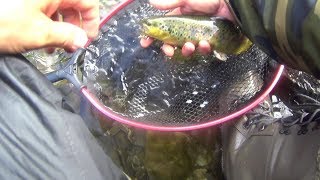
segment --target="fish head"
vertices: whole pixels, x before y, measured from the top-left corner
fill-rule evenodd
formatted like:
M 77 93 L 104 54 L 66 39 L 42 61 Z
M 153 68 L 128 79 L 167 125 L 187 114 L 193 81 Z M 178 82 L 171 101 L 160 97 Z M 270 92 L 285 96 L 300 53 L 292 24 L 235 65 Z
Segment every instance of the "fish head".
M 142 33 L 145 35 L 149 36 L 156 35 L 158 34 L 160 30 L 158 24 L 159 23 L 151 19 L 144 19 L 141 21 L 142 27 Z
M 141 21 L 142 31 L 142 35 L 148 36 L 151 37 L 162 40 L 166 37 L 168 36 L 168 32 L 166 30 L 164 25 L 159 20 L 150 18 L 148 19 L 144 19 Z

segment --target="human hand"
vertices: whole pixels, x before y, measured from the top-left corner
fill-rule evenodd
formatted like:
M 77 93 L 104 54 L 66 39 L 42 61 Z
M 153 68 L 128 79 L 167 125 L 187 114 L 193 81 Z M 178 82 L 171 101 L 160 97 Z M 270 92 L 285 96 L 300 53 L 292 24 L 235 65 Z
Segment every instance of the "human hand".
M 51 49 L 57 47 L 63 48 L 68 51 L 73 51 L 80 47 L 83 47 L 87 42 L 89 38 L 93 38 L 98 35 L 99 17 L 99 5 L 98 0 L 12 0 L 1 3 L 3 4 L 0 8 L 0 52 L 13 53 L 17 53 L 24 52 L 28 50 L 43 48 L 49 48 Z M 59 21 L 59 15 L 62 16 L 63 22 Z
M 201 0 L 203 1 L 195 0 L 164 0 L 160 1 L 156 0 L 150 0 L 150 4 L 159 9 L 163 10 L 174 9 L 168 14 L 173 15 L 189 14 L 198 15 L 212 15 L 224 17 L 234 22 L 234 19 L 226 4 L 224 0 Z M 188 56 L 192 54 L 196 49 L 196 45 L 190 42 L 186 42 L 182 48 L 182 53 L 184 56 Z M 203 54 L 207 54 L 207 53 L 211 52 L 211 47 L 207 41 L 201 40 L 197 46 L 199 52 Z M 162 47 L 164 53 L 169 56 L 173 56 L 174 52 L 174 47 L 165 43 Z M 142 38 L 140 42 L 142 47 L 147 47 L 153 43 L 153 39 L 148 37 L 149 38 Z

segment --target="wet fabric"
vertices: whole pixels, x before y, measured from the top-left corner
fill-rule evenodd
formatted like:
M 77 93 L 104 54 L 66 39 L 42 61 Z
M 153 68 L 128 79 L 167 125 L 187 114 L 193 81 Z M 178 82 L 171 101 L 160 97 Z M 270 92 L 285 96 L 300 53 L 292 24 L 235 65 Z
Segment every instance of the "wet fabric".
M 0 55 L 0 95 L 1 99 L 0 104 L 0 179 L 126 179 L 123 174 L 106 155 L 96 141 L 84 123 L 80 116 L 64 109 L 62 106 L 66 107 L 62 96 L 58 90 L 38 71 L 27 61 L 22 56 Z
M 263 180 L 281 180 L 286 179 L 295 180 L 306 180 L 315 179 L 318 165 L 317 164 L 318 150 L 320 146 L 320 140 L 319 142 L 320 130 L 311 131 L 303 135 L 298 135 L 299 127 L 297 124 L 290 128 L 291 133 L 287 135 L 279 133 L 282 127 L 280 123 L 274 123 L 261 132 L 253 126 L 248 129 L 243 128 L 243 123 L 247 120 L 244 118 L 239 121 L 223 125 L 222 131 L 223 153 L 223 169 L 226 179 L 231 180 L 254 180 L 258 179 Z
M 277 180 L 285 179 L 300 180 L 319 179 L 319 153 L 320 143 L 319 139 L 320 135 L 320 100 L 319 92 L 320 82 L 316 79 L 308 74 L 288 68 L 281 80 L 281 82 L 273 92 L 270 99 L 266 100 L 264 103 L 270 106 L 262 105 L 247 114 L 237 121 L 233 121 L 222 126 L 223 158 L 223 167 L 224 173 L 227 179 L 248 180 L 254 179 Z
M 236 0 L 226 0 L 230 6 L 240 26 L 247 36 L 256 44 L 263 48 L 270 55 L 274 58 L 276 58 L 281 62 L 293 68 L 312 74 L 318 78 L 320 78 L 320 56 L 319 49 L 320 35 L 318 30 L 320 29 L 320 2 L 315 0 L 302 1 L 296 0 Z

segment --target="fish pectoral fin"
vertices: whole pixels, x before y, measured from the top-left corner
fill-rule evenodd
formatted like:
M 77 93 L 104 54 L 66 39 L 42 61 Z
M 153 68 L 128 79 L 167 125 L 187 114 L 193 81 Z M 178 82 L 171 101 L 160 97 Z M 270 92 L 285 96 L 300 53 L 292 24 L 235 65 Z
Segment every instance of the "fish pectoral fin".
M 228 57 L 227 54 L 220 52 L 218 52 L 214 50 L 213 52 L 215 57 L 220 60 L 222 61 L 226 61 Z

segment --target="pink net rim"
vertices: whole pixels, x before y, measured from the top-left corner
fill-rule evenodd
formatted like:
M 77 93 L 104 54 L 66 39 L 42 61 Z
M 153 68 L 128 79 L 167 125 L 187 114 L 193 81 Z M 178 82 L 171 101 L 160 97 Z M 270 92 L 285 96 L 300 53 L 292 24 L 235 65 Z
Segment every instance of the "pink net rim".
M 81 90 L 82 93 L 93 106 L 104 115 L 111 119 L 127 125 L 148 130 L 159 131 L 188 131 L 206 128 L 220 124 L 236 118 L 244 114 L 254 108 L 260 103 L 266 99 L 266 98 L 274 88 L 280 79 L 282 74 L 284 70 L 284 65 L 279 65 L 276 71 L 270 84 L 259 97 L 257 97 L 250 103 L 241 109 L 224 117 L 216 119 L 213 119 L 207 122 L 194 125 L 174 126 L 169 126 L 153 125 L 135 121 L 129 118 L 123 116 L 114 112 L 103 104 L 84 86 Z M 129 4 L 135 0 L 126 0 L 121 3 L 108 13 L 107 16 L 102 19 L 100 23 L 100 28 L 122 9 Z M 89 40 L 86 45 L 87 46 L 92 42 Z

